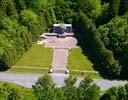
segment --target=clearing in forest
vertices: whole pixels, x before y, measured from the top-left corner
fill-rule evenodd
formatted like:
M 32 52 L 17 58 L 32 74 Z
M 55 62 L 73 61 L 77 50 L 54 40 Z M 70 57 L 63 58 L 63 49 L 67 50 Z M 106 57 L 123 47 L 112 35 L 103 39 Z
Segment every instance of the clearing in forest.
M 42 67 L 47 68 L 45 67 L 50 68 L 52 61 L 52 56 L 53 54 L 52 49 L 48 48 L 45 48 L 44 45 L 40 44 L 35 44 L 25 53 L 24 53 L 20 60 L 13 66 L 18 66 L 16 67 L 20 66 L 24 67 L 22 66 L 27 67 Z
M 71 69 L 80 70 L 93 71 L 94 69 L 93 70 L 93 65 L 91 61 L 90 61 L 86 55 L 84 55 L 80 47 L 79 48 L 75 48 L 71 49 L 70 53 L 69 51 L 68 62 L 68 66 L 67 64 L 69 71 Z

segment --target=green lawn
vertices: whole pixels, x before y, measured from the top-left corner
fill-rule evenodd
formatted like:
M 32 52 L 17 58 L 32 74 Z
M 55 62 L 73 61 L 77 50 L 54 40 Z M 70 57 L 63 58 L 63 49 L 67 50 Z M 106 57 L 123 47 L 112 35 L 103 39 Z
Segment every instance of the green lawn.
M 23 91 L 24 99 L 22 100 L 37 100 L 36 97 L 33 92 L 34 92 L 33 89 L 23 89 Z
M 19 66 L 34 67 L 50 67 L 52 62 L 52 49 L 48 48 L 45 48 L 44 45 L 35 44 L 25 53 L 24 53 L 20 60 L 13 66 Z
M 94 79 L 92 78 L 97 79 L 102 79 L 102 78 L 99 73 L 88 73 L 90 72 L 85 73 L 77 71 L 70 71 L 70 75 L 72 76 L 81 77 L 88 77 Z
M 3 70 L 3 73 L 7 73 L 20 74 L 48 74 L 49 70 L 50 69 L 42 69 L 38 68 L 40 69 L 36 68 L 27 68 L 17 67 L 13 67 L 7 71 L 4 72 Z
M 88 60 L 87 56 L 85 56 L 82 52 L 81 48 L 76 48 L 72 49 L 69 53 L 68 61 L 68 65 L 69 71 L 71 69 L 84 70 L 90 70 L 88 71 L 92 70 L 90 71 L 94 70 L 92 66 L 93 66 L 93 65 L 89 59 Z

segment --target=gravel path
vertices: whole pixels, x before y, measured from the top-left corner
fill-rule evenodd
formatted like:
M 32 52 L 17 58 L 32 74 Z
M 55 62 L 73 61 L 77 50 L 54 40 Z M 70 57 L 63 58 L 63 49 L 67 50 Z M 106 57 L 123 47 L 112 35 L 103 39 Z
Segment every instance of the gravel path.
M 1 73 L 0 76 L 0 81 L 12 82 L 24 87 L 29 88 L 31 88 L 33 84 L 37 81 L 38 78 L 42 76 L 40 75 L 26 74 L 13 74 L 5 73 Z M 121 86 L 126 84 L 127 82 L 128 84 L 128 82 L 124 81 L 113 81 L 101 79 L 94 79 L 94 83 L 96 83 L 99 87 L 100 85 L 101 90 L 104 91 L 102 90 L 107 90 L 109 88 L 113 86 Z M 52 77 L 54 81 L 57 85 L 59 87 L 63 85 L 64 85 L 63 80 L 67 77 L 63 76 L 54 76 Z M 82 78 L 78 78 L 78 80 L 76 84 L 78 86 L 79 83 Z

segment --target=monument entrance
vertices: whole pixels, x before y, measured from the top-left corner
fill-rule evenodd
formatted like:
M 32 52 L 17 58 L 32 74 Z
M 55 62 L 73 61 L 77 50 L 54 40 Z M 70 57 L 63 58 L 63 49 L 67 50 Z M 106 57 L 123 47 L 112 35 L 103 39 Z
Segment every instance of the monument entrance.
M 53 67 L 50 70 L 50 72 L 52 76 L 57 75 L 61 75 L 68 76 L 68 70 L 66 66 L 67 66 L 67 61 L 68 53 L 71 48 L 76 48 L 77 46 L 77 41 L 72 31 L 72 25 L 70 24 L 54 24 L 53 27 L 53 29 L 52 33 L 44 33 L 44 34 L 47 38 L 45 42 L 45 47 L 52 48 L 53 48 L 53 60 L 51 66 Z

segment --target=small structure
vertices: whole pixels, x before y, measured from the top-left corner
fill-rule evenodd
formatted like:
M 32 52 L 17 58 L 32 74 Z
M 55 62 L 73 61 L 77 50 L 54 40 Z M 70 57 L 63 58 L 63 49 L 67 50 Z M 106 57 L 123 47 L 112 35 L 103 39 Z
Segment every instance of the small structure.
M 72 25 L 70 24 L 53 24 L 53 28 L 51 29 L 53 29 L 52 33 L 42 33 L 46 36 L 51 37 L 55 36 L 64 38 L 64 37 L 68 36 L 72 36 L 70 37 L 74 36 L 73 30 L 72 29 Z
M 54 24 L 53 27 L 53 33 L 60 33 L 60 29 L 59 31 L 60 28 L 65 29 L 63 30 L 67 33 L 72 33 L 72 25 L 70 24 Z
M 72 33 L 72 25 L 70 24 L 54 24 L 53 27 L 53 33 L 57 33 L 59 37 L 66 37 L 67 32 L 68 34 Z

